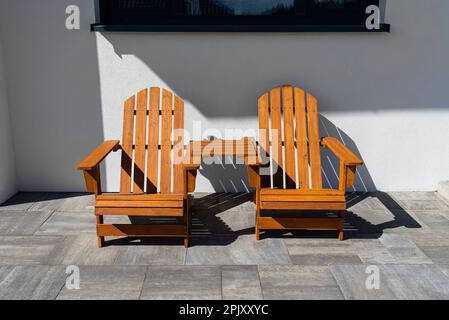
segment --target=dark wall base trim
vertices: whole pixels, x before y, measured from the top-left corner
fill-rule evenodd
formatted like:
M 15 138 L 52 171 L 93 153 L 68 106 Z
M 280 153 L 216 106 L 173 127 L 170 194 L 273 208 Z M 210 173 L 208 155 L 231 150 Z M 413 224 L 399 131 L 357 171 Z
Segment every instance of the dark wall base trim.
M 91 27 L 91 31 L 104 32 L 327 32 L 331 33 L 336 32 L 362 32 L 367 33 L 390 32 L 390 24 L 381 24 L 379 29 L 369 30 L 363 25 L 114 25 L 92 24 Z

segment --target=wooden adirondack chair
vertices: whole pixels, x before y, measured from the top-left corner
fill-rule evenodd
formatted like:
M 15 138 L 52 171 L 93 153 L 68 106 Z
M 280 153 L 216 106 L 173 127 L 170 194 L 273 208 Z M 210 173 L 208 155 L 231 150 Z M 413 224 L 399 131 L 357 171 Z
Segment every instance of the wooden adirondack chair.
M 124 106 L 124 123 L 122 144 L 118 141 L 106 141 L 76 167 L 83 171 L 88 192 L 94 193 L 96 198 L 95 213 L 97 220 L 97 228 L 98 244 L 100 248 L 104 245 L 104 236 L 167 237 L 177 237 L 184 238 L 184 245 L 188 248 L 189 230 L 189 220 L 188 211 L 190 203 L 188 193 L 194 191 L 196 174 L 199 166 L 184 160 L 180 163 L 172 160 L 172 154 L 184 157 L 184 104 L 182 100 L 166 90 L 162 90 L 162 100 L 160 87 L 143 90 L 126 100 Z M 103 194 L 101 189 L 100 164 L 111 152 L 122 150 L 120 194 Z M 143 225 L 125 224 L 104 224 L 104 215 L 116 215 L 158 217 L 175 217 L 179 219 L 177 224 L 147 224 Z M 158 187 L 158 173 L 160 173 L 160 182 Z
M 247 164 L 248 168 L 249 182 L 255 190 L 256 214 L 256 238 L 260 240 L 260 230 L 291 230 L 308 229 L 339 230 L 339 240 L 343 240 L 344 214 L 346 210 L 345 190 L 353 186 L 356 168 L 364 163 L 335 138 L 330 137 L 319 139 L 319 124 L 316 98 L 298 88 L 286 85 L 282 87 L 275 88 L 261 96 L 258 102 L 259 122 L 259 161 L 255 164 Z M 323 189 L 320 147 L 328 148 L 340 159 L 339 186 L 338 190 Z M 338 211 L 338 218 L 305 218 L 291 217 L 293 210 L 318 211 Z M 270 169 L 264 160 L 260 158 L 265 153 L 274 165 L 278 165 L 278 169 L 273 176 L 272 186 L 270 174 L 262 174 L 262 170 L 269 173 Z M 266 210 L 271 212 L 270 216 L 265 215 Z M 284 211 L 281 218 L 278 212 Z M 285 155 L 283 160 L 283 150 Z

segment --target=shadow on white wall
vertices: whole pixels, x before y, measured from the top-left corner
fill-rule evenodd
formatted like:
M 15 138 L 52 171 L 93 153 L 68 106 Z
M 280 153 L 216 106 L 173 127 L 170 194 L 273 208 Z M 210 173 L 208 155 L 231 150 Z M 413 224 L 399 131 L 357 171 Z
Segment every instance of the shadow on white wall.
M 278 54 L 289 55 L 284 59 L 276 59 L 275 51 L 264 52 L 243 43 L 245 36 L 232 37 L 228 35 L 222 35 L 218 41 L 204 35 L 178 37 L 169 35 L 103 34 L 98 34 L 99 62 L 105 131 L 105 137 L 109 139 L 119 139 L 122 123 L 122 103 L 127 97 L 145 87 L 154 86 L 166 87 L 186 100 L 186 129 L 191 130 L 193 121 L 200 122 L 204 131 L 214 129 L 217 134 L 216 138 L 238 139 L 242 136 L 226 136 L 225 129 L 251 129 L 256 134 L 258 126 L 257 96 L 279 84 L 307 85 L 307 79 L 300 81 L 302 73 L 296 69 L 306 68 L 307 64 L 294 65 L 293 60 L 297 59 L 295 54 L 283 51 Z M 219 162 L 202 166 L 198 183 L 198 190 L 203 191 L 230 192 L 245 192 L 250 190 L 247 181 L 246 168 L 242 165 Z M 327 118 L 321 115 L 321 136 L 335 136 L 361 157 L 360 153 L 354 141 Z M 338 186 L 338 160 L 323 149 L 323 162 L 324 186 L 329 188 Z M 120 157 L 116 155 L 108 160 L 108 190 L 118 190 Z M 365 165 L 358 173 L 354 189 L 359 192 L 377 189 Z M 292 66 L 287 63 L 292 58 Z M 204 139 L 211 134 L 203 134 Z M 256 38 L 265 37 L 256 34 Z

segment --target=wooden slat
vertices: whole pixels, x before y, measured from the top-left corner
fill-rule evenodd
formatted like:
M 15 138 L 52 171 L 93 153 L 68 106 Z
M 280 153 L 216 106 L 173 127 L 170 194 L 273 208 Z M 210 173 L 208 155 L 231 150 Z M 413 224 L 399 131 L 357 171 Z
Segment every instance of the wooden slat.
M 160 180 L 161 193 L 171 193 L 171 148 L 172 140 L 171 142 L 172 128 L 172 106 L 173 94 L 166 90 L 163 90 L 162 113 L 162 129 L 161 136 L 162 134 L 161 147 L 161 171 Z
M 310 195 L 304 194 L 306 195 L 261 195 L 261 201 L 266 202 L 345 202 L 345 197 L 341 195 Z
M 264 217 L 258 219 L 259 228 L 262 229 L 289 230 L 302 230 L 311 229 L 330 230 L 339 229 L 342 222 L 341 218 L 282 218 Z
M 147 193 L 156 193 L 158 184 L 159 152 L 159 126 L 160 96 L 160 88 L 150 88 L 149 118 L 148 139 L 148 149 L 147 172 Z
M 197 150 L 193 150 L 195 156 L 208 156 L 215 157 L 233 156 L 249 158 L 252 162 L 256 162 L 257 150 L 256 151 L 257 146 L 255 141 L 252 137 L 239 140 L 217 140 L 209 141 L 207 140 L 199 142 L 202 148 L 197 148 Z
M 124 194 L 125 195 L 119 194 L 114 193 L 112 194 L 102 194 L 97 196 L 96 199 L 97 200 L 115 201 L 113 200 L 121 201 L 183 201 L 183 194 L 134 194 L 130 195 Z
M 346 202 L 289 202 L 267 201 L 261 201 L 261 209 L 266 210 L 346 210 Z
M 169 201 L 165 200 L 155 201 L 121 201 L 115 200 L 111 201 L 105 200 L 97 200 L 95 205 L 98 209 L 99 207 L 118 208 L 183 208 L 183 201 Z
M 137 94 L 136 115 L 135 152 L 134 159 L 134 186 L 133 193 L 140 193 L 144 192 L 145 176 L 146 145 L 146 141 L 147 135 L 146 136 L 147 116 L 147 104 L 148 90 L 144 89 Z
M 173 224 L 161 225 L 162 224 L 154 225 L 147 225 L 115 224 L 113 225 L 109 224 L 97 225 L 97 232 L 98 236 L 139 237 L 187 237 L 187 227 L 184 225 L 177 225 Z
M 272 90 L 271 89 L 270 98 L 271 124 L 272 141 L 273 145 L 272 154 L 273 163 L 277 164 L 277 169 L 273 177 L 273 187 L 283 188 L 283 169 L 282 146 L 282 138 L 281 115 L 281 88 L 276 88 Z
M 95 209 L 96 215 L 113 215 L 136 216 L 159 217 L 183 217 L 184 213 L 184 208 L 134 208 L 130 207 L 120 208 L 115 208 L 101 207 Z
M 294 92 L 295 111 L 296 123 L 296 137 L 297 151 L 298 171 L 298 175 L 299 185 L 300 189 L 309 189 L 309 160 L 308 155 L 307 134 L 306 113 L 305 98 L 305 94 L 303 90 L 295 87 Z
M 316 98 L 309 94 L 307 94 L 307 106 L 308 118 L 309 138 L 310 160 L 312 187 L 314 189 L 322 189 L 322 177 L 321 166 L 320 147 L 319 126 L 317 106 L 317 102 Z
M 131 193 L 131 182 L 132 162 L 133 142 L 134 120 L 134 114 L 135 96 L 131 96 L 125 103 L 124 110 L 123 128 L 122 151 L 121 170 L 121 174 L 120 193 Z
M 284 86 L 282 94 L 283 100 L 284 127 L 285 154 L 285 162 L 286 184 L 286 189 L 296 189 L 296 176 L 295 153 L 294 121 L 293 96 L 293 88 L 290 86 Z
M 184 176 L 182 159 L 184 159 L 184 103 L 179 97 L 175 96 L 174 101 L 174 168 L 173 187 L 173 191 L 177 193 L 183 192 L 184 186 L 184 182 L 183 180 Z
M 261 195 L 337 195 L 344 196 L 344 192 L 340 190 L 333 189 L 311 190 L 298 189 L 296 190 L 290 189 L 283 190 L 285 189 L 274 189 L 264 188 L 262 189 L 261 190 Z
M 159 110 L 159 114 L 161 117 L 162 113 L 162 110 Z M 147 116 L 150 114 L 148 109 L 147 114 Z M 174 111 L 172 111 L 172 116 L 174 113 Z
M 269 94 L 267 93 L 260 97 L 258 103 L 259 125 L 259 140 L 260 154 L 262 157 L 263 164 L 266 164 L 267 161 L 269 161 L 270 153 L 269 125 Z M 270 175 L 266 174 L 261 176 L 261 186 L 271 186 L 270 179 Z M 266 170 L 270 169 L 265 167 L 263 170 L 268 171 Z

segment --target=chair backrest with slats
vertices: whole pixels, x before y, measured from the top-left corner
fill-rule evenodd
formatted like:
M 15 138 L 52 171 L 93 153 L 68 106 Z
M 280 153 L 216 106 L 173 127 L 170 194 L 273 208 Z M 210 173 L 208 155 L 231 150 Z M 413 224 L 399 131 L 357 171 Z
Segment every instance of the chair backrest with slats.
M 177 156 L 182 157 L 184 152 L 184 102 L 166 89 L 154 88 L 142 90 L 125 101 L 124 110 L 120 192 L 124 194 L 133 193 L 183 193 L 183 173 L 182 164 L 174 160 Z
M 320 149 L 319 126 L 316 98 L 299 88 L 287 85 L 275 88 L 261 96 L 258 101 L 259 117 L 259 143 L 261 155 L 266 154 L 271 160 L 271 172 L 274 173 L 272 181 L 268 175 L 264 177 L 263 185 L 267 187 L 293 189 L 313 189 L 318 190 L 322 189 L 322 179 Z

